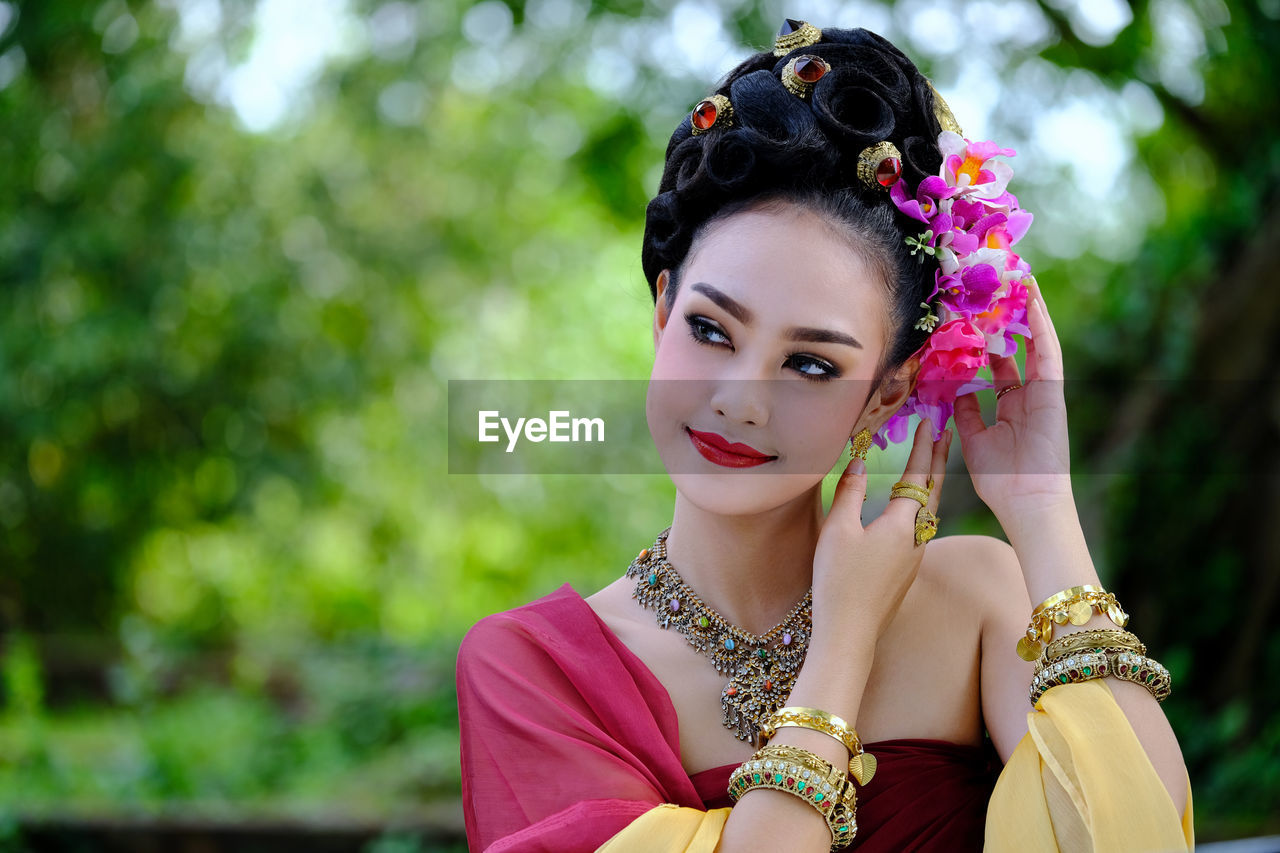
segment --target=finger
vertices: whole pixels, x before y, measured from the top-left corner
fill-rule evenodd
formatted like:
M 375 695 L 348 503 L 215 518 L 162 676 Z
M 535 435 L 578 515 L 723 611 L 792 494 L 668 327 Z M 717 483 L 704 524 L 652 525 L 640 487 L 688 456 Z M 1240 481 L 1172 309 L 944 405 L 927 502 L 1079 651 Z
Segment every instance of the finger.
M 1050 333 L 1056 340 L 1057 336 L 1056 327 L 1051 316 L 1048 312 L 1047 306 L 1037 280 L 1034 275 L 1026 277 L 1029 279 L 1028 290 L 1035 298 L 1044 310 L 1044 318 L 1049 328 Z
M 953 431 L 949 429 L 944 432 L 943 439 L 935 444 L 931 461 L 930 478 L 933 484 L 929 500 L 926 505 L 926 509 L 936 514 L 940 501 L 940 493 L 942 484 L 945 478 L 947 462 L 953 437 Z
M 912 449 L 910 453 L 901 479 L 905 481 L 924 485 L 927 479 L 932 449 L 932 425 L 929 418 L 924 418 L 918 423 L 914 439 Z
M 847 504 L 855 508 L 854 515 L 861 519 L 861 505 L 866 500 L 867 478 L 865 461 L 855 456 L 846 466 L 839 479 L 833 494 L 832 503 L 830 512 L 834 513 L 838 506 L 842 507 Z
M 956 430 L 959 434 L 963 444 L 967 444 L 973 436 L 985 430 L 987 426 L 983 418 L 976 392 L 971 392 L 957 398 L 954 405 L 953 418 Z
M 912 449 L 900 481 L 925 487 L 929 476 L 933 452 L 932 431 L 929 419 L 925 418 L 918 424 Z M 912 519 L 920 506 L 919 502 L 910 496 L 891 497 L 886 508 L 886 512 L 893 511 L 911 515 Z
M 1028 325 L 1036 342 L 1034 350 L 1036 355 L 1035 370 L 1037 379 L 1062 380 L 1062 360 L 1060 344 L 1042 299 L 1038 285 L 1032 277 L 1028 289 L 1031 299 L 1028 304 Z
M 1004 388 L 1022 384 L 1021 373 L 1015 358 L 1008 356 L 992 355 L 990 360 L 993 380 L 997 392 Z
M 1043 304 L 1038 299 L 1029 311 L 1029 320 L 1034 316 L 1034 325 L 1028 322 L 1037 341 L 1034 351 L 1036 356 L 1035 366 L 1036 378 L 1040 380 L 1062 380 L 1062 358 L 1060 345 L 1053 331 Z
M 1026 374 L 1026 381 L 1029 383 L 1040 378 L 1038 367 L 1038 356 L 1036 350 L 1035 341 L 1033 337 L 1028 336 L 1024 339 L 1026 347 L 1026 358 L 1025 362 Z

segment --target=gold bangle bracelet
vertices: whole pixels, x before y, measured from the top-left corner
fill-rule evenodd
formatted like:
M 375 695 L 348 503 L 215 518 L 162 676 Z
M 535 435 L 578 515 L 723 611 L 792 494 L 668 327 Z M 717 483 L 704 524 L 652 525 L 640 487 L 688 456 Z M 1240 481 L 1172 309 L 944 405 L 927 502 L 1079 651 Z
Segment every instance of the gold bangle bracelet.
M 775 735 L 778 728 L 791 727 L 801 727 L 825 734 L 839 741 L 850 752 L 849 772 L 860 785 L 869 784 L 877 769 L 877 760 L 873 755 L 865 752 L 855 729 L 841 718 L 819 709 L 794 706 L 789 706 L 780 709 L 774 713 L 760 730 L 758 742 L 761 746 Z
M 1055 623 L 1061 626 L 1069 621 L 1076 626 L 1086 624 L 1092 617 L 1094 608 L 1108 616 L 1117 627 L 1122 628 L 1127 625 L 1128 615 L 1120 606 L 1114 595 L 1098 586 L 1082 585 L 1055 594 L 1039 604 L 1033 611 L 1026 633 L 1017 643 L 1017 652 L 1024 660 L 1033 661 L 1040 657 L 1045 647 L 1051 640 Z
M 838 851 L 849 845 L 856 833 L 856 793 L 845 775 L 814 753 L 796 747 L 780 746 L 766 747 L 756 753 L 751 760 L 739 766 L 731 776 L 728 794 L 735 802 L 748 791 L 754 788 L 778 790 L 798 797 L 814 808 L 826 821 L 832 838 L 830 851 Z
M 1149 691 L 1156 700 L 1162 702 L 1171 694 L 1171 678 L 1166 668 L 1158 662 L 1141 654 L 1125 651 L 1118 652 L 1090 651 L 1069 656 L 1046 666 L 1038 672 L 1033 679 L 1029 691 L 1029 698 L 1033 707 L 1046 692 L 1056 686 L 1071 683 L 1078 683 L 1098 678 L 1113 677 L 1139 684 Z
M 1037 673 L 1048 666 L 1070 656 L 1092 651 L 1101 652 L 1114 652 L 1127 651 L 1142 655 L 1146 654 L 1146 647 L 1137 636 L 1127 631 L 1106 629 L 1085 631 L 1073 634 L 1054 640 L 1047 645 L 1042 657 L 1037 660 L 1035 669 Z

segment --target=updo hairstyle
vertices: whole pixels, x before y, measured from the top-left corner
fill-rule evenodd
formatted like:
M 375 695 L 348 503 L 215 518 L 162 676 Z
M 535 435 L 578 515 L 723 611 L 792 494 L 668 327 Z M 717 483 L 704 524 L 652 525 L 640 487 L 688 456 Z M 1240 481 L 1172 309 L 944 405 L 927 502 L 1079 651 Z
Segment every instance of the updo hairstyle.
M 861 254 L 887 281 L 889 314 L 886 348 L 875 374 L 875 387 L 927 341 L 928 332 L 913 327 L 924 312 L 920 305 L 933 293 L 936 265 L 912 256 L 904 239 L 922 231 L 921 223 L 900 213 L 890 200 L 888 190 L 877 184 L 870 186 L 858 178 L 858 158 L 863 149 L 886 140 L 894 144 L 902 154 L 902 179 L 913 189 L 927 176 L 938 174 L 943 159 L 936 141 L 940 131 L 932 86 L 911 61 L 887 40 L 864 29 L 823 29 L 821 41 L 777 58 L 770 52 L 756 53 L 730 72 L 714 93 L 729 97 L 733 112 L 733 124 L 694 134 L 691 116 L 686 116 L 670 138 L 658 194 L 647 207 L 641 264 L 656 302 L 656 280 L 663 269 L 670 270 L 671 280 L 665 291 L 669 306 L 676 296 L 680 272 L 696 239 L 713 223 L 745 210 L 779 210 L 792 203 L 829 221 L 843 223 Z M 800 55 L 820 56 L 830 67 L 804 99 L 785 88 L 781 77 L 789 60 Z

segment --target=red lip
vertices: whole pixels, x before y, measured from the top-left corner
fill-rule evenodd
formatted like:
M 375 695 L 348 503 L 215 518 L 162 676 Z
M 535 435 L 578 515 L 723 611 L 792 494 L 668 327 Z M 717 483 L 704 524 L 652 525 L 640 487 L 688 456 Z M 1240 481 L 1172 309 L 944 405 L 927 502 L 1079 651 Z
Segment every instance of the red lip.
M 778 457 L 764 454 L 745 444 L 729 442 L 719 435 L 712 433 L 702 432 L 686 427 L 694 446 L 703 457 L 712 462 L 721 466 L 738 468 L 751 467 L 772 461 Z

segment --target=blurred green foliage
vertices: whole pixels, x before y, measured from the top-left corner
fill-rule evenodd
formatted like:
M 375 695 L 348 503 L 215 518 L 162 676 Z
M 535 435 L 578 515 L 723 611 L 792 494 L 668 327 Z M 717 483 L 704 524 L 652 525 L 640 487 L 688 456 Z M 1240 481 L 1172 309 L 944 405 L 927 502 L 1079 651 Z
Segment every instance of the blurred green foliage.
M 691 6 L 632 2 L 352 3 L 345 45 L 289 101 L 283 121 L 259 132 L 245 128 L 217 83 L 254 53 L 258 2 L 153 3 L 44 1 L 0 5 L 0 557 L 5 713 L 0 725 L 0 801 L 26 813 L 65 809 L 328 813 L 340 801 L 354 815 L 401 815 L 458 784 L 451 665 L 459 636 L 478 618 L 571 583 L 584 594 L 613 578 L 668 519 L 673 490 L 664 477 L 466 477 L 446 475 L 447 379 L 646 377 L 651 303 L 638 261 L 644 204 L 655 186 L 667 135 L 711 78 L 671 60 L 675 23 Z M 1019 100 L 1019 79 L 1049 80 L 1048 101 L 1076 97 L 1079 82 L 1155 102 L 1165 120 L 1137 133 L 1135 158 L 1115 199 L 1123 252 L 1053 250 L 1082 212 L 1067 171 L 1027 169 L 1023 204 L 1036 211 L 1043 258 L 1031 256 L 1066 341 L 1070 375 L 1116 394 L 1072 397 L 1073 452 L 1103 470 L 1156 473 L 1084 480 L 1078 485 L 1095 555 L 1179 684 L 1168 706 L 1192 769 L 1201 838 L 1278 829 L 1271 808 L 1280 793 L 1278 687 L 1258 676 L 1280 666 L 1275 575 L 1280 546 L 1257 533 L 1257 519 L 1279 518 L 1275 418 L 1241 416 L 1255 400 L 1276 400 L 1276 193 L 1280 180 L 1277 10 L 1273 4 L 1131 4 L 1132 20 L 1106 41 L 1088 35 L 1062 3 L 1025 4 L 1044 36 L 991 49 L 987 62 L 1009 79 L 990 121 L 995 138 L 1028 140 L 1043 104 Z M 911 12 L 870 4 L 943 89 L 963 74 L 966 53 L 942 54 L 912 28 Z M 718 24 L 730 43 L 764 44 L 784 9 L 764 2 L 723 3 Z M 1163 68 L 1173 20 L 1200 46 L 1186 63 L 1202 92 L 1174 88 Z M 955 489 L 949 530 L 999 533 L 989 515 Z M 200 10 L 217 10 L 203 36 L 183 35 Z M 891 476 L 902 464 L 895 456 L 873 460 L 872 473 Z M 1120 151 L 1086 150 L 1080 159 L 1121 157 Z

